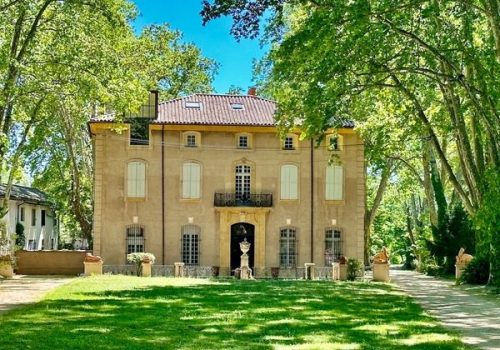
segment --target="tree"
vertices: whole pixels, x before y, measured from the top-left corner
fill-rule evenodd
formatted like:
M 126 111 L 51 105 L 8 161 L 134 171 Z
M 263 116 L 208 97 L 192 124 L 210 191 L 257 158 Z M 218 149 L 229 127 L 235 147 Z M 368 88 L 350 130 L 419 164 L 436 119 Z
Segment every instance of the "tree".
M 300 116 L 306 133 L 310 135 L 318 134 L 331 125 L 331 116 L 349 116 L 360 122 L 381 106 L 393 112 L 388 122 L 404 119 L 403 130 L 411 137 L 429 140 L 438 168 L 442 170 L 450 191 L 459 198 L 469 215 L 474 216 L 485 203 L 483 199 L 485 193 L 484 174 L 489 168 L 498 171 L 500 165 L 498 152 L 500 123 L 496 105 L 499 95 L 497 78 L 500 58 L 498 40 L 498 7 L 495 1 L 416 1 L 403 4 L 399 1 L 352 2 L 336 1 L 239 1 L 217 0 L 212 3 L 205 2 L 202 14 L 206 20 L 223 15 L 230 15 L 234 18 L 233 35 L 254 37 L 258 32 L 260 19 L 267 9 L 271 10 L 271 26 L 266 30 L 274 44 L 264 64 L 266 75 L 264 86 L 280 105 L 279 119 L 286 125 Z M 429 191 L 428 173 L 424 171 L 424 180 Z M 427 198 L 432 200 L 432 192 L 426 191 Z M 454 152 L 448 152 L 451 143 Z

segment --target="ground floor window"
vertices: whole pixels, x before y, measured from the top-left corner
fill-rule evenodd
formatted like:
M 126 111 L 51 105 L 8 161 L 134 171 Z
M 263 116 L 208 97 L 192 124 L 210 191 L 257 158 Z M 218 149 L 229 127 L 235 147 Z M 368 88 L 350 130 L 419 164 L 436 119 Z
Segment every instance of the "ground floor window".
M 343 248 L 342 231 L 337 228 L 327 228 L 325 231 L 325 265 L 330 267 L 333 262 L 338 261 L 343 254 Z
M 297 258 L 297 250 L 296 229 L 293 227 L 289 227 L 280 229 L 280 267 L 295 267 Z
M 182 261 L 187 265 L 199 265 L 199 248 L 200 234 L 200 230 L 199 226 L 193 225 L 185 225 L 182 228 L 181 236 L 182 234 L 182 253 L 181 251 Z
M 144 232 L 144 226 L 135 224 L 127 226 L 126 233 L 126 248 L 127 254 L 139 252 L 144 252 L 145 243 Z

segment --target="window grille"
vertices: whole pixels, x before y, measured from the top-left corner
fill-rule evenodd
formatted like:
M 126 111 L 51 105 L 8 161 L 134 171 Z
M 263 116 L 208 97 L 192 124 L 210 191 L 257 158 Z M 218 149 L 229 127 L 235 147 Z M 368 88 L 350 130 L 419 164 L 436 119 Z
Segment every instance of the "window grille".
M 335 228 L 327 228 L 325 232 L 325 266 L 331 266 L 331 263 L 338 261 L 343 254 L 343 249 L 342 230 Z
M 126 250 L 127 254 L 139 252 L 145 252 L 144 226 L 135 224 L 127 226 L 126 233 Z
M 195 225 L 186 225 L 182 227 L 182 253 L 181 251 L 182 261 L 187 265 L 199 265 L 199 244 L 200 228 Z
M 292 227 L 287 228 L 282 228 L 280 231 L 280 267 L 295 267 L 297 260 L 297 250 L 296 229 Z
M 284 140 L 284 149 L 287 150 L 293 150 L 295 149 L 294 145 L 294 141 L 293 137 L 287 136 Z

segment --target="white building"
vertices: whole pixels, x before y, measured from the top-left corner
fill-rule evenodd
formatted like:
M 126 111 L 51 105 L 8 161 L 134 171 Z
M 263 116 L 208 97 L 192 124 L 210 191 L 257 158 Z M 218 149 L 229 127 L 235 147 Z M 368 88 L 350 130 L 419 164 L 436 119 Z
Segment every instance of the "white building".
M 57 249 L 58 244 L 57 223 L 55 213 L 45 193 L 37 189 L 17 185 L 13 185 L 9 199 L 9 208 L 8 213 L 1 219 L 6 223 L 7 229 L 9 234 L 15 234 L 17 222 L 23 225 L 25 242 L 23 248 L 26 250 L 52 250 Z M 0 199 L 4 199 L 6 186 L 0 183 Z

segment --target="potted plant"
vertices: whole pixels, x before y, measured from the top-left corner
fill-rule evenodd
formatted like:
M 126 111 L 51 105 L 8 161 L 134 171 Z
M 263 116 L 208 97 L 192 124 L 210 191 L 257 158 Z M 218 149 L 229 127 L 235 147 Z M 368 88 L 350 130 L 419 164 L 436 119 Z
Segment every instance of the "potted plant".
M 131 263 L 136 265 L 137 270 L 136 271 L 136 275 L 141 277 L 142 273 L 142 263 L 149 263 L 153 264 L 155 262 L 155 258 L 154 254 L 141 252 L 142 253 L 132 253 L 127 255 L 127 262 Z
M 279 276 L 279 272 L 280 268 L 278 267 L 271 267 L 271 276 L 273 279 L 277 279 Z

